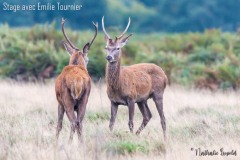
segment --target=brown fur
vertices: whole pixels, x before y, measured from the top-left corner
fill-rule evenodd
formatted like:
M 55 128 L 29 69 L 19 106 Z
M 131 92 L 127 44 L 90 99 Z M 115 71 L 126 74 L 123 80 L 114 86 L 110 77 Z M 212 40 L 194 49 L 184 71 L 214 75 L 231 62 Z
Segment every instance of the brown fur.
M 106 70 L 107 92 L 108 96 L 111 102 L 111 117 L 109 126 L 111 131 L 113 128 L 118 108 L 118 105 L 127 105 L 129 110 L 129 123 L 128 123 L 130 131 L 133 132 L 133 126 L 134 106 L 136 102 L 143 116 L 143 122 L 135 134 L 139 134 L 147 124 L 150 119 L 151 119 L 152 115 L 148 107 L 147 100 L 152 97 L 154 101 L 161 119 L 161 123 L 163 131 L 164 137 L 166 139 L 166 125 L 165 118 L 163 110 L 163 97 L 164 91 L 166 87 L 167 81 L 167 77 L 163 70 L 158 66 L 154 64 L 146 63 L 136 64 L 131 66 L 125 67 L 121 67 L 121 49 L 128 41 L 132 34 L 124 38 L 123 37 L 127 30 L 130 24 L 130 18 L 127 26 L 123 33 L 118 37 L 114 40 L 112 40 L 105 30 L 104 23 L 104 16 L 102 19 L 102 25 L 105 36 L 106 43 L 106 50 L 107 54 L 106 58 L 108 62 L 106 66 Z
M 83 64 L 83 60 L 80 55 L 78 58 L 79 64 L 77 65 L 72 65 L 70 59 L 70 64 L 64 68 L 58 77 L 57 77 L 55 85 L 56 95 L 59 104 L 58 108 L 59 116 L 59 120 L 57 130 L 57 139 L 62 128 L 62 120 L 64 112 L 66 111 L 68 117 L 71 123 L 72 127 L 71 126 L 70 143 L 71 141 L 74 133 L 76 129 L 80 139 L 82 128 L 82 120 L 83 120 L 89 95 L 91 88 L 91 79 L 89 75 L 87 70 Z M 74 111 L 78 112 L 77 113 L 77 117 L 75 116 Z
M 157 90 L 159 90 L 164 91 L 167 82 L 167 78 L 165 74 L 162 69 L 158 66 L 153 64 L 145 63 L 141 63 L 143 64 L 136 64 L 131 66 L 118 68 L 120 67 L 116 65 L 116 68 L 110 67 L 108 63 L 107 66 L 106 76 L 107 84 L 107 90 L 108 94 L 111 98 L 110 99 L 117 103 L 120 103 L 127 104 L 127 100 L 126 98 L 123 102 L 124 97 L 130 98 L 131 99 L 135 101 L 133 102 L 140 102 L 144 100 L 146 100 L 150 97 L 152 97 L 152 94 Z M 121 100 L 117 101 L 119 97 Z
M 142 112 L 144 118 L 142 124 L 139 128 L 136 134 L 140 134 L 140 133 L 147 124 L 150 119 L 151 119 L 152 115 L 148 107 L 147 102 L 148 99 L 152 97 L 155 102 L 157 107 L 161 118 L 162 127 L 164 132 L 164 136 L 166 139 L 166 129 L 165 118 L 163 112 L 163 104 L 162 106 L 163 95 L 167 82 L 167 77 L 162 69 L 158 66 L 154 64 L 146 63 L 136 64 L 131 66 L 125 67 L 120 67 L 120 62 L 116 62 L 115 64 L 107 64 L 106 69 L 107 93 L 113 107 L 112 107 L 114 114 L 118 105 L 125 105 L 129 106 L 131 104 L 137 103 L 141 112 Z M 110 129 L 112 130 L 114 123 L 116 115 L 111 114 L 113 115 L 110 121 Z M 129 123 L 129 127 L 131 132 L 133 131 L 133 123 L 130 119 Z M 134 115 L 134 108 L 129 110 L 130 118 L 132 113 Z
M 81 96 L 88 87 L 87 85 L 90 83 L 90 77 L 86 69 L 80 65 L 69 65 L 65 67 L 64 68 L 60 75 L 57 77 L 55 87 L 57 97 L 58 101 L 62 104 L 64 104 L 64 100 L 63 93 L 64 90 L 68 90 L 71 95 L 71 97 L 73 100 L 74 101 L 79 100 Z
M 69 141 L 72 141 L 75 130 L 77 130 L 78 136 L 81 141 L 82 127 L 82 121 L 84 117 L 89 96 L 91 88 L 91 79 L 89 75 L 86 67 L 88 62 L 87 53 L 91 46 L 97 34 L 98 29 L 98 25 L 93 23 L 95 27 L 95 34 L 91 42 L 88 43 L 84 46 L 82 51 L 75 47 L 72 43 L 68 38 L 64 31 L 64 24 L 65 20 L 63 18 L 62 23 L 62 30 L 67 42 L 63 42 L 64 47 L 70 55 L 69 65 L 65 67 L 57 78 L 55 83 L 55 87 L 56 95 L 58 102 L 58 122 L 56 135 L 57 139 L 62 128 L 62 122 L 65 111 L 71 123 L 71 131 Z M 74 112 L 75 110 L 77 113 L 77 118 Z

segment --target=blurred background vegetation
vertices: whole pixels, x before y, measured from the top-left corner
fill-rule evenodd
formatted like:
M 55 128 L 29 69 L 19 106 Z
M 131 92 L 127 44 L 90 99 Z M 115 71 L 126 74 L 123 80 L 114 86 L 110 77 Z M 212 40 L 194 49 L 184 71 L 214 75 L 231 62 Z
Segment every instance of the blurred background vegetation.
M 164 69 L 169 79 L 169 83 L 175 83 L 187 86 L 194 86 L 200 88 L 208 88 L 212 90 L 221 89 L 240 89 L 240 31 L 238 28 L 240 25 L 240 16 L 238 16 L 240 5 L 240 1 L 236 0 L 230 0 L 226 1 L 220 0 L 200 0 L 196 1 L 180 0 L 175 1 L 163 0 L 124 0 L 120 1 L 108 0 L 101 0 L 97 1 L 91 0 L 73 0 L 70 2 L 59 0 L 62 4 L 83 4 L 81 11 L 18 11 L 15 13 L 11 11 L 1 11 L 0 40 L 0 75 L 3 77 L 8 77 L 19 80 L 34 81 L 53 77 L 60 73 L 63 67 L 68 64 L 69 57 L 63 48 L 60 43 L 64 38 L 59 28 L 61 27 L 61 17 L 67 18 L 66 26 L 69 36 L 76 45 L 80 48 L 91 39 L 94 33 L 91 21 L 98 21 L 100 24 L 103 14 L 105 17 L 105 24 L 111 35 L 118 35 L 126 25 L 128 17 L 131 17 L 132 22 L 129 31 L 135 33 L 129 42 L 123 49 L 123 65 L 128 65 L 136 63 L 147 62 L 155 63 Z M 89 53 L 89 61 L 88 70 L 95 81 L 104 76 L 106 62 L 105 57 L 103 34 L 100 32 Z M 10 0 L 8 4 L 37 4 L 37 0 L 27 0 L 23 1 L 15 0 Z M 45 0 L 41 0 L 41 3 L 48 2 L 56 3 L 56 1 Z M 101 31 L 101 25 L 99 25 L 99 31 Z
M 203 31 L 207 28 L 217 28 L 229 31 L 235 31 L 240 25 L 240 18 L 239 14 L 240 2 L 239 0 L 195 0 L 191 1 L 187 0 L 178 0 L 174 1 L 166 0 L 123 0 L 119 1 L 113 0 L 73 0 L 69 1 L 61 0 L 26 0 L 22 1 L 16 0 L 8 0 L 7 4 L 36 4 L 40 1 L 42 5 L 48 2 L 56 5 L 56 2 L 61 2 L 61 4 L 80 4 L 83 6 L 80 11 L 18 11 L 14 13 L 11 11 L 7 11 L 1 12 L 1 23 L 8 23 L 12 26 L 31 26 L 37 23 L 43 23 L 55 21 L 59 21 L 63 17 L 68 18 L 71 23 L 70 26 L 75 29 L 87 29 L 91 26 L 90 21 L 99 21 L 103 15 L 105 16 L 108 24 L 112 26 L 121 26 L 126 21 L 128 17 L 132 18 L 133 23 L 130 29 L 133 31 L 144 32 L 158 32 L 162 31 L 173 32 L 198 31 Z

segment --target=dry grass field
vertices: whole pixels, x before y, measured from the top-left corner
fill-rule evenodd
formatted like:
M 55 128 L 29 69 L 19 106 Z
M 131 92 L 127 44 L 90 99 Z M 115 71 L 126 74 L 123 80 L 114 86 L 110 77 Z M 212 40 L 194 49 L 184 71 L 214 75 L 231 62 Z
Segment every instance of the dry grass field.
M 0 159 L 19 160 L 37 159 L 42 160 L 50 160 L 54 159 L 58 160 L 105 159 L 155 159 L 178 160 L 211 159 L 225 160 L 240 159 L 240 93 L 231 91 L 220 91 L 213 93 L 209 91 L 186 89 L 176 86 L 167 87 L 164 97 L 164 109 L 167 122 L 167 130 L 168 140 L 164 143 L 160 120 L 156 108 L 152 100 L 149 100 L 149 106 L 154 116 L 139 136 L 130 134 L 128 127 L 128 110 L 126 106 L 120 106 L 115 125 L 114 131 L 110 132 L 108 128 L 110 109 L 110 104 L 106 94 L 106 86 L 103 84 L 93 84 L 83 125 L 83 135 L 84 143 L 78 144 L 77 134 L 75 134 L 73 144 L 68 145 L 68 141 L 70 130 L 70 125 L 66 115 L 64 116 L 63 129 L 60 134 L 58 146 L 56 145 L 55 136 L 55 132 L 57 123 L 57 103 L 54 90 L 54 83 L 50 82 L 47 84 L 20 83 L 1 81 L 0 84 Z M 226 156 L 217 155 L 213 156 L 202 156 L 196 155 L 195 149 L 198 148 L 202 150 L 215 151 L 221 154 L 220 149 L 222 148 L 226 151 L 236 150 L 237 156 L 230 155 Z M 142 120 L 141 115 L 137 106 L 135 107 L 134 127 L 135 132 L 140 125 Z

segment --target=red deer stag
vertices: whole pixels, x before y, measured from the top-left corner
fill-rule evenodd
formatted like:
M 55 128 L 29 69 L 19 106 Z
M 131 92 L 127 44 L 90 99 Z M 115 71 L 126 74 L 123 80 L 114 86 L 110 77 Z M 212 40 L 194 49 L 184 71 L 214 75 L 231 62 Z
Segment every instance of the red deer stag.
M 66 50 L 70 56 L 69 65 L 65 66 L 61 73 L 57 78 L 55 84 L 56 95 L 58 102 L 58 121 L 56 134 L 57 140 L 62 127 L 62 122 L 65 111 L 71 123 L 71 129 L 69 141 L 71 143 L 76 128 L 78 135 L 80 141 L 81 139 L 82 125 L 82 121 L 84 116 L 89 95 L 91 88 L 91 79 L 88 73 L 87 68 L 88 59 L 87 55 L 89 50 L 97 35 L 98 29 L 98 24 L 93 23 L 95 27 L 95 34 L 92 40 L 85 45 L 82 50 L 81 50 L 74 46 L 65 33 L 64 28 L 65 19 L 62 19 L 62 31 L 64 36 L 66 40 L 63 44 Z M 77 117 L 75 116 L 74 111 L 78 112 L 77 113 Z
M 136 102 L 142 114 L 143 118 L 142 124 L 136 132 L 137 136 L 142 131 L 149 121 L 152 116 L 147 103 L 148 98 L 153 98 L 154 101 L 161 119 L 161 123 L 163 131 L 164 138 L 166 138 L 166 124 L 163 109 L 163 96 L 164 92 L 167 82 L 167 77 L 162 69 L 158 66 L 154 64 L 146 63 L 137 64 L 126 67 L 121 67 L 121 49 L 127 42 L 132 35 L 131 34 L 124 38 L 124 35 L 128 29 L 130 24 L 130 17 L 126 29 L 122 32 L 120 36 L 115 38 L 115 40 L 111 39 L 107 33 L 104 26 L 104 16 L 102 19 L 102 25 L 103 31 L 105 35 L 104 37 L 106 41 L 106 51 L 107 55 L 106 57 L 107 61 L 106 70 L 107 94 L 111 102 L 111 115 L 109 127 L 111 131 L 114 125 L 117 112 L 118 108 L 118 105 L 127 105 L 129 110 L 129 123 L 128 123 L 130 131 L 133 132 L 133 125 L 134 107 Z

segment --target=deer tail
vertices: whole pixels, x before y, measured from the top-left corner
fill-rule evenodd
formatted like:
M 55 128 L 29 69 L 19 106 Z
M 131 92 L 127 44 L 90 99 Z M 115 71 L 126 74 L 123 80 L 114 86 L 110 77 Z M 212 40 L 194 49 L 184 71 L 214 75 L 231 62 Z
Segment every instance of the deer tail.
M 78 79 L 74 79 L 72 84 L 71 87 L 71 94 L 73 98 L 73 99 L 78 100 L 76 99 L 80 99 L 81 96 L 83 91 L 84 83 L 80 78 L 80 80 Z

